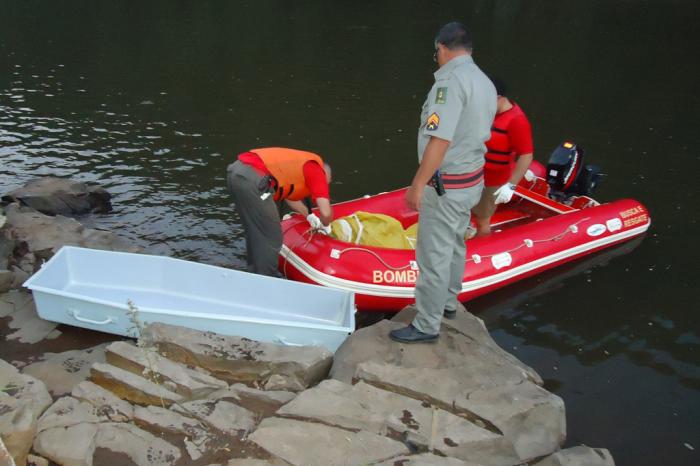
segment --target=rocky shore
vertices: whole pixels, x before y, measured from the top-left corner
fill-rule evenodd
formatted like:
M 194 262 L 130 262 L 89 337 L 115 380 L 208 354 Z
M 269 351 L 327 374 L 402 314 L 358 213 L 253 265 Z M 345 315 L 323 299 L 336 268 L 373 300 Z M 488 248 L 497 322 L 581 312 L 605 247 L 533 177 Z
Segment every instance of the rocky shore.
M 137 342 L 86 330 L 81 335 L 99 335 L 100 341 L 68 335 L 70 328 L 39 319 L 30 293 L 20 289 L 22 282 L 64 244 L 135 252 L 132 247 L 112 233 L 89 230 L 64 214 L 77 215 L 106 209 L 93 203 L 103 194 L 84 204 L 73 202 L 70 196 L 86 197 L 90 187 L 52 190 L 61 193 L 59 205 L 83 206 L 61 213 L 45 209 L 51 200 L 21 201 L 33 195 L 7 196 L 0 215 L 0 334 L 4 339 L 0 353 L 0 466 L 11 465 L 250 465 L 412 465 L 553 466 L 614 465 L 608 450 L 581 446 L 561 450 L 567 436 L 564 401 L 543 388 L 540 375 L 495 344 L 480 319 L 461 308 L 455 320 L 444 320 L 437 345 L 405 345 L 388 340 L 387 332 L 410 321 L 414 311 L 410 306 L 392 318 L 354 332 L 334 355 L 322 347 L 288 347 L 161 324 L 146 326 Z M 58 340 L 62 350 L 46 352 Z

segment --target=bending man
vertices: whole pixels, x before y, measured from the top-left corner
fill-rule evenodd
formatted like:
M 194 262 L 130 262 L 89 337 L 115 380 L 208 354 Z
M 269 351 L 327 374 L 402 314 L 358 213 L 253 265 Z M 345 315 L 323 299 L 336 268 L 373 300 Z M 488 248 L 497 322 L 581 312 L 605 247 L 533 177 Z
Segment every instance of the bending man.
M 434 73 L 435 82 L 423 106 L 418 134 L 419 167 L 406 194 L 406 201 L 409 207 L 419 211 L 419 223 L 416 256 L 420 273 L 415 290 L 417 314 L 411 325 L 391 332 L 390 337 L 394 340 L 407 343 L 435 341 L 438 337 L 442 317 L 454 318 L 457 307 L 457 295 L 461 290 L 466 250 L 464 235 L 469 222 L 471 209 L 479 200 L 483 185 L 484 143 L 489 138 L 491 125 L 496 111 L 496 92 L 490 80 L 476 65 L 471 57 L 472 45 L 470 34 L 462 24 L 454 22 L 441 27 L 435 40 L 435 58 L 440 68 Z M 440 183 L 433 182 L 436 188 L 426 186 L 439 169 L 445 193 L 438 194 Z
M 496 204 L 509 202 L 514 192 L 515 187 L 525 175 L 533 159 L 533 147 L 531 125 L 521 108 L 507 97 L 505 85 L 500 79 L 492 79 L 498 95 L 497 102 L 497 113 L 491 128 L 491 138 L 486 142 L 487 150 L 485 157 L 484 176 L 485 186 L 478 204 L 473 210 L 477 226 L 476 236 L 488 235 L 491 231 L 490 226 L 491 218 L 496 210 Z
M 332 220 L 332 211 L 329 198 L 330 168 L 318 155 L 308 152 L 284 148 L 261 148 L 240 154 L 237 161 L 230 165 L 227 170 L 227 186 L 233 197 L 245 231 L 247 264 L 249 272 L 272 276 L 277 276 L 278 255 L 282 245 L 282 235 L 279 212 L 276 202 L 283 200 L 296 212 L 305 216 L 313 228 L 324 230 Z M 318 207 L 320 218 L 310 212 L 303 200 L 309 196 Z

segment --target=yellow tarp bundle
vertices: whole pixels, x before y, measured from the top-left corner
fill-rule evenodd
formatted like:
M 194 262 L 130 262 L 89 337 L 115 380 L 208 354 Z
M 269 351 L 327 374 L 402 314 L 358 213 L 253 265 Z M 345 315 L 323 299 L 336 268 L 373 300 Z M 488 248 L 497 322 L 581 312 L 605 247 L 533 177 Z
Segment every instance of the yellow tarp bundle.
M 331 236 L 340 240 L 360 245 L 377 247 L 401 249 L 415 249 L 418 223 L 414 224 L 405 230 L 400 222 L 392 217 L 382 214 L 359 211 L 351 215 L 334 220 L 330 225 L 332 231 Z

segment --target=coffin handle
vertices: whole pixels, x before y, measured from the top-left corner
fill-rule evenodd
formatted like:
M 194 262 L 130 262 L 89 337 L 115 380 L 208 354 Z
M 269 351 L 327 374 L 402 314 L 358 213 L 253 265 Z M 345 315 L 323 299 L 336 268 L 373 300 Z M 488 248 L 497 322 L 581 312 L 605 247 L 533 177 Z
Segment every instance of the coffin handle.
M 102 321 L 98 321 L 85 318 L 79 316 L 79 311 L 73 309 L 69 309 L 68 312 L 73 318 L 81 322 L 86 323 L 97 325 L 106 325 L 116 321 L 112 316 Z
M 283 337 L 279 335 L 275 335 L 275 340 L 285 346 L 298 347 L 305 346 L 307 345 L 302 344 L 294 343 L 287 340 Z

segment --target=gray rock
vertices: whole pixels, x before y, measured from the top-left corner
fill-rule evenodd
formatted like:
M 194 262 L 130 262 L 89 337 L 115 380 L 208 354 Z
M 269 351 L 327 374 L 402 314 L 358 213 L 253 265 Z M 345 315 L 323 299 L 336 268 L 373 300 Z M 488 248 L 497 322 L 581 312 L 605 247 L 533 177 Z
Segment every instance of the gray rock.
M 154 377 L 168 389 L 179 394 L 188 399 L 203 398 L 215 391 L 227 388 L 227 383 L 204 373 L 190 369 L 184 365 L 169 360 L 161 356 L 153 348 L 140 348 L 126 342 L 113 342 L 107 349 L 106 359 L 112 365 L 134 373 L 144 375 L 152 380 Z
M 4 443 L 4 447 L 7 451 L 9 456 L 19 465 L 25 465 L 27 456 L 31 447 L 36 430 L 36 418 L 30 406 L 22 403 L 13 398 L 0 399 L 0 438 Z
M 37 453 L 62 466 L 93 466 L 93 455 L 96 447 L 95 440 L 98 429 L 98 424 L 85 423 L 64 427 L 59 427 L 46 430 L 37 435 L 34 441 L 33 448 Z
M 37 432 L 39 433 L 56 428 L 64 428 L 85 423 L 97 424 L 101 422 L 108 422 L 107 416 L 100 414 L 94 406 L 71 397 L 62 397 L 49 407 L 39 419 L 37 425 Z
M 295 393 L 284 391 L 265 391 L 252 388 L 242 384 L 235 384 L 225 389 L 219 390 L 209 395 L 208 399 L 215 400 L 222 399 L 231 401 L 249 410 L 267 417 L 273 414 L 282 406 L 294 399 Z
M 17 466 L 13 458 L 10 453 L 6 448 L 1 437 L 0 440 L 0 466 Z
M 176 463 L 181 457 L 181 453 L 179 449 L 167 442 L 133 425 L 124 423 L 109 423 L 100 425 L 95 440 L 96 447 L 107 449 L 114 453 L 126 454 L 137 466 L 170 466 Z
M 377 466 L 436 466 L 482 466 L 476 463 L 469 463 L 458 459 L 439 456 L 427 453 L 417 455 L 396 457 L 379 463 L 373 463 Z
M 72 397 L 92 405 L 96 408 L 96 413 L 106 416 L 110 420 L 116 422 L 125 422 L 133 418 L 134 410 L 133 406 L 127 402 L 119 398 L 111 392 L 89 381 L 83 381 L 74 387 L 71 393 Z
M 252 430 L 255 426 L 255 415 L 246 409 L 233 403 L 228 402 L 224 400 L 215 401 L 209 400 L 198 400 L 189 402 L 179 403 L 171 407 L 173 411 L 185 416 L 193 417 L 222 432 L 236 436 L 244 434 Z
M 52 396 L 60 396 L 70 393 L 74 386 L 89 378 L 91 365 L 96 362 L 105 362 L 105 349 L 108 344 L 102 344 L 97 346 L 83 350 L 73 350 L 60 353 L 45 353 L 38 362 L 33 363 L 23 368 L 22 372 L 31 375 L 44 382 Z
M 30 406 L 35 416 L 38 417 L 51 403 L 51 398 L 45 386 L 42 382 L 31 376 L 22 374 L 12 365 L 0 359 L 0 400 L 13 398 L 19 402 Z
M 42 457 L 30 454 L 27 458 L 27 466 L 49 466 L 49 464 L 48 460 Z
M 33 303 L 32 295 L 28 292 L 23 290 L 14 290 L 0 295 L 0 318 L 9 316 L 25 306 Z
M 147 326 L 142 337 L 147 346 L 156 346 L 161 354 L 169 359 L 189 365 L 202 367 L 218 378 L 231 383 L 239 382 L 251 386 L 275 390 L 301 391 L 325 378 L 332 362 L 332 353 L 321 347 L 289 347 L 268 343 L 257 342 L 245 338 L 198 331 L 181 327 L 155 323 Z
M 251 459 L 233 459 L 228 461 L 225 466 L 288 466 L 288 463 L 280 459 L 260 460 L 262 459 Z M 208 466 L 214 466 L 213 464 Z
M 5 337 L 9 340 L 17 340 L 21 343 L 35 344 L 45 339 L 51 339 L 56 337 L 61 334 L 56 328 L 58 324 L 42 319 L 38 316 L 34 302 L 30 294 L 25 291 L 9 292 L 2 296 L 3 306 L 3 310 L 0 310 L 0 314 L 7 312 L 11 319 L 8 325 L 9 329 L 16 330 Z M 25 299 L 21 296 L 27 296 L 30 299 Z M 11 302 L 4 301 L 8 298 Z
M 91 381 L 112 392 L 120 398 L 136 404 L 145 405 L 162 405 L 166 407 L 174 403 L 184 401 L 182 396 L 169 390 L 161 384 L 157 384 L 152 381 L 111 365 L 102 363 L 95 363 L 91 368 Z
M 3 202 L 18 202 L 48 215 L 77 215 L 95 212 L 107 213 L 112 209 L 110 202 L 111 195 L 101 187 L 73 181 L 66 179 L 51 177 L 43 177 L 29 182 L 23 187 L 10 192 L 1 197 Z
M 278 410 L 276 416 L 311 421 L 355 431 L 360 430 L 401 439 L 419 451 L 429 451 L 491 466 L 505 466 L 517 463 L 519 459 L 508 440 L 461 417 L 414 399 L 383 390 L 361 382 L 353 386 L 334 380 L 327 380 L 315 387 L 301 393 L 292 401 Z
M 14 202 L 6 207 L 7 225 L 13 239 L 26 242 L 29 250 L 41 255 L 43 259 L 47 259 L 64 245 L 71 245 L 98 249 L 134 252 L 139 252 L 140 248 L 110 232 L 96 230 L 86 228 L 76 220 L 59 215 L 55 217 L 48 216 L 29 208 L 22 208 Z
M 455 367 L 468 366 L 475 368 L 472 372 L 481 373 L 483 368 L 497 367 L 500 375 L 516 379 L 528 379 L 537 384 L 542 385 L 541 377 L 533 370 L 499 347 L 492 339 L 481 320 L 469 313 L 460 304 L 460 309 L 455 320 L 443 320 L 440 339 L 436 345 L 400 345 L 387 338 L 389 331 L 412 321 L 415 311 L 414 306 L 409 306 L 393 318 L 392 322 L 384 321 L 354 332 L 336 352 L 330 377 L 349 383 L 353 380 L 358 364 L 365 361 L 385 362 L 406 367 Z
M 565 418 L 563 400 L 527 380 L 511 381 L 506 377 L 501 385 L 494 385 L 492 380 L 498 380 L 497 367 L 493 373 L 483 372 L 471 373 L 469 365 L 459 368 L 409 368 L 371 362 L 366 362 L 359 365 L 356 377 L 371 384 L 427 402 L 466 418 L 508 439 L 522 463 L 557 450 L 565 438 Z
M 208 429 L 207 425 L 191 417 L 184 416 L 171 410 L 153 406 L 145 407 L 136 407 L 134 414 L 134 421 L 140 427 L 160 437 L 176 438 L 176 445 L 182 445 L 192 461 L 198 460 L 210 450 L 214 442 L 214 430 Z
M 263 421 L 249 439 L 262 448 L 293 465 L 311 466 L 316 465 L 323 466 L 339 464 L 362 465 L 384 460 L 409 453 L 407 448 L 400 442 L 365 431 L 354 432 L 317 423 L 309 423 L 290 419 L 268 418 Z
M 457 313 L 455 319 L 444 319 L 442 324 L 445 328 L 459 333 L 465 337 L 472 340 L 486 350 L 491 351 L 496 358 L 502 358 L 514 366 L 523 371 L 529 380 L 538 385 L 542 386 L 543 382 L 539 374 L 530 367 L 523 363 L 514 356 L 500 347 L 493 339 L 489 333 L 482 319 L 481 319 L 467 311 L 462 304 L 459 304 Z M 408 324 L 413 321 L 416 311 L 415 306 L 407 306 L 407 307 L 392 318 L 392 321 Z
M 14 280 L 15 282 L 15 277 L 13 272 L 9 270 L 4 269 L 0 271 L 0 294 L 5 293 L 13 288 Z
M 539 461 L 535 462 L 532 466 L 614 466 L 615 464 L 610 452 L 606 449 L 592 448 L 584 446 L 575 447 L 559 451 Z
M 492 340 L 481 321 L 465 311 L 458 312 L 457 319 L 443 322 L 440 339 L 433 345 L 406 345 L 393 342 L 388 337 L 388 332 L 411 321 L 414 310 L 409 307 L 396 316 L 396 322 L 383 321 L 354 333 L 336 353 L 331 376 L 345 382 L 360 379 L 378 387 L 424 401 L 468 420 L 506 439 L 508 443 L 497 457 L 496 464 L 509 457 L 514 449 L 518 461 L 525 462 L 556 451 L 565 438 L 564 401 L 540 387 L 541 379 L 533 370 L 499 348 Z M 485 460 L 467 457 L 479 462 Z

